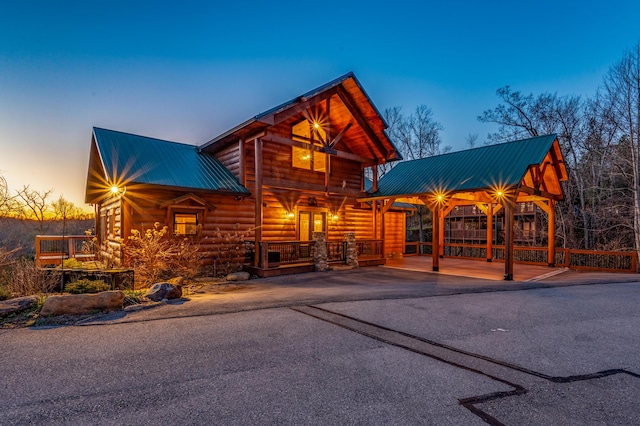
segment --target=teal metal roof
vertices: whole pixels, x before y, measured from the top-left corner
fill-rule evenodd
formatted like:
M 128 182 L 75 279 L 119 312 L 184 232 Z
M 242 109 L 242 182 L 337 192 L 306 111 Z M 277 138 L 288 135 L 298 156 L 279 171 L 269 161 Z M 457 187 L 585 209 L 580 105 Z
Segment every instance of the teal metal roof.
M 377 192 L 372 194 L 372 198 L 418 195 L 437 191 L 452 192 L 479 190 L 498 185 L 507 187 L 520 185 L 530 165 L 540 164 L 550 150 L 557 136 L 552 134 L 532 138 L 449 153 L 442 155 L 399 163 L 380 179 Z
M 150 184 L 189 189 L 248 194 L 248 190 L 238 182 L 235 176 L 214 157 L 208 154 L 199 152 L 195 146 L 94 127 L 93 131 L 99 155 L 109 181 L 142 184 Z

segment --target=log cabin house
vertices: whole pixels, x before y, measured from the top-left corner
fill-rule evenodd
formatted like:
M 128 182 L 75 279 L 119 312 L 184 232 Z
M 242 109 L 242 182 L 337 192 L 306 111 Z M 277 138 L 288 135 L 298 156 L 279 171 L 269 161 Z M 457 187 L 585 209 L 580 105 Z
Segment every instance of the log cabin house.
M 315 232 L 322 232 L 326 237 L 329 261 L 345 262 L 345 233 L 355 233 L 360 265 L 385 263 L 385 256 L 403 252 L 405 237 L 405 212 L 396 206 L 388 206 L 382 211 L 377 202 L 361 201 L 377 190 L 377 165 L 402 159 L 385 131 L 387 125 L 353 73 L 348 73 L 320 87 L 256 116 L 199 146 L 195 146 L 98 128 L 93 128 L 85 202 L 95 205 L 97 238 L 101 255 L 116 265 L 125 263 L 122 243 L 134 230 L 150 229 L 156 223 L 166 226 L 174 236 L 198 236 L 203 250 L 210 254 L 204 261 L 212 264 L 218 233 L 239 233 L 245 236 L 246 268 L 260 276 L 313 270 L 311 248 Z M 366 190 L 366 172 L 372 176 L 370 192 Z

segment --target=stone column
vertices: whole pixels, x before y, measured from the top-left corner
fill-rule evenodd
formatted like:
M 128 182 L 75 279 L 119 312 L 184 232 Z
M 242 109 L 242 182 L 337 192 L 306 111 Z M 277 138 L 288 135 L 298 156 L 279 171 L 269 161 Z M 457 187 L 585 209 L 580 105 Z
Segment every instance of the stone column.
M 344 235 L 344 240 L 347 244 L 346 245 L 346 265 L 357 268 L 359 266 L 358 262 L 358 258 L 356 240 L 354 232 L 346 232 Z
M 313 232 L 312 238 L 315 242 L 313 252 L 313 256 L 315 271 L 323 272 L 328 270 L 328 257 L 326 241 L 326 237 L 324 232 Z

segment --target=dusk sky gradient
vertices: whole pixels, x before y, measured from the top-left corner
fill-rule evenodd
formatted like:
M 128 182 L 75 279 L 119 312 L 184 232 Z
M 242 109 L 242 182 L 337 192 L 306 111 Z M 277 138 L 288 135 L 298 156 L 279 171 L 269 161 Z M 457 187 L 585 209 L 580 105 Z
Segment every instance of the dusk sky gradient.
M 499 104 L 495 89 L 508 85 L 527 94 L 545 92 L 593 96 L 610 66 L 640 40 L 640 2 L 636 0 L 599 2 L 577 1 L 354 1 L 294 2 L 286 1 L 168 2 L 16 1 L 0 0 L 0 171 L 14 191 L 26 184 L 37 190 L 51 189 L 83 207 L 92 126 L 199 145 L 253 116 L 353 70 L 379 110 L 400 105 L 408 115 L 420 104 L 426 104 L 446 129 L 441 133 L 444 144 L 456 150 L 465 148 L 465 136 L 477 132 L 482 143 L 494 127 L 477 121 L 477 116 Z

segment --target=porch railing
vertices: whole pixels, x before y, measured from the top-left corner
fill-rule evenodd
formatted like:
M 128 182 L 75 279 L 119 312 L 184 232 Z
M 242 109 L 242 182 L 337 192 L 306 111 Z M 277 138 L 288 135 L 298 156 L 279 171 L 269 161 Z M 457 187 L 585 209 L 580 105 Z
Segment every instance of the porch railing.
M 313 263 L 313 249 L 315 245 L 315 241 L 264 241 L 259 243 L 261 257 L 259 261 L 259 268 L 264 269 L 276 268 L 289 265 Z M 359 258 L 365 259 L 380 258 L 383 256 L 383 240 L 357 240 L 356 245 Z M 343 241 L 327 241 L 327 258 L 328 262 L 346 262 L 347 242 Z M 255 253 L 255 243 L 250 240 L 245 240 L 245 263 L 253 265 Z
M 628 272 L 632 273 L 637 271 L 637 258 L 635 252 L 579 250 L 560 248 L 555 248 L 555 262 L 556 266 L 582 270 L 617 272 Z M 544 247 L 521 247 L 515 246 L 513 255 L 514 262 L 526 264 L 543 265 L 548 265 L 548 249 Z M 475 244 L 448 244 L 444 244 L 444 257 L 456 257 L 472 259 L 486 259 L 486 246 Z M 431 255 L 432 243 L 406 242 L 405 247 L 405 255 Z M 505 246 L 493 246 L 492 257 L 494 261 L 505 261 Z
M 375 258 L 379 258 L 383 256 L 383 250 L 384 240 L 356 240 L 356 243 L 358 258 L 368 259 Z
M 35 242 L 36 255 L 35 258 L 37 267 L 42 267 L 50 265 L 60 265 L 62 261 L 71 258 L 75 258 L 82 262 L 95 259 L 95 249 L 92 236 L 82 235 L 59 236 L 49 235 L 37 235 Z

